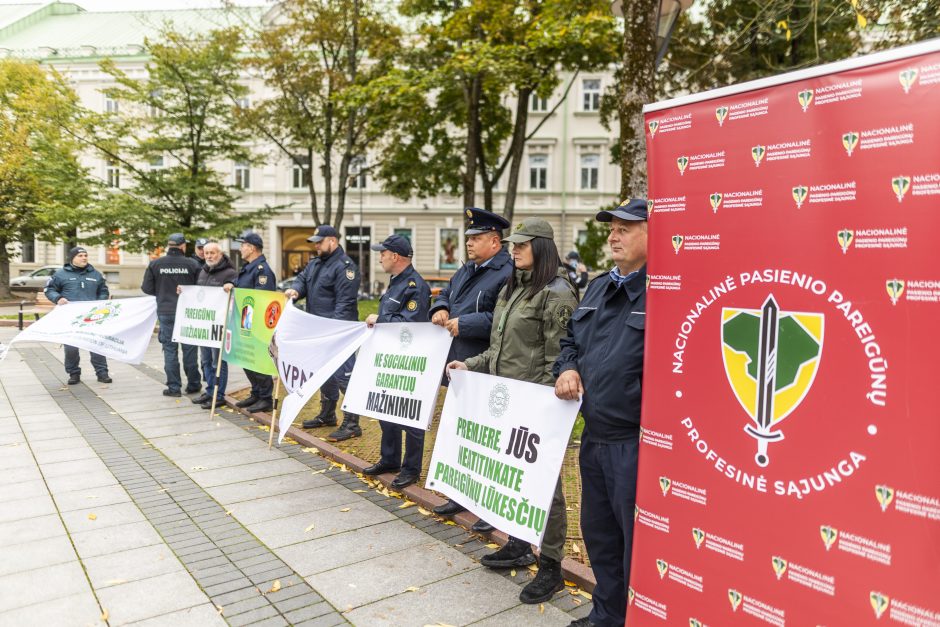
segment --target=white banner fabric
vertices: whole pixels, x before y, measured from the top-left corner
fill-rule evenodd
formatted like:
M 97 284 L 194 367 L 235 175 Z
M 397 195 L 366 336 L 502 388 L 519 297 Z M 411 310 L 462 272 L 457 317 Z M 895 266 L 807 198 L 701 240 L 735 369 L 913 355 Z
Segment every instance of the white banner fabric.
M 387 323 L 377 324 L 371 338 L 360 347 L 355 367 L 342 406 L 343 410 L 406 426 L 428 429 L 433 416 L 446 359 L 453 339 L 445 328 L 429 323 Z
M 277 353 L 275 360 L 280 378 L 289 393 L 281 403 L 278 420 L 279 431 L 278 440 L 279 445 L 286 432 L 300 411 L 326 381 L 359 347 L 373 332 L 365 323 L 323 318 L 306 313 L 296 308 L 292 303 L 288 303 L 278 323 L 273 339 Z
M 552 387 L 456 369 L 451 377 L 425 486 L 444 494 L 502 531 L 537 545 L 541 544 L 550 507 L 571 431 L 580 406 L 580 401 L 563 401 L 557 398 Z
M 213 287 L 189 285 L 181 287 L 176 312 L 172 340 L 176 342 L 220 349 L 225 330 L 226 310 L 229 296 L 222 287 Z
M 13 338 L 10 343 L 28 341 L 59 343 L 91 351 L 112 359 L 133 364 L 140 363 L 152 336 L 156 321 L 156 298 L 151 296 L 115 300 L 79 301 L 55 306 L 51 311 Z M 3 349 L 4 358 L 9 347 Z

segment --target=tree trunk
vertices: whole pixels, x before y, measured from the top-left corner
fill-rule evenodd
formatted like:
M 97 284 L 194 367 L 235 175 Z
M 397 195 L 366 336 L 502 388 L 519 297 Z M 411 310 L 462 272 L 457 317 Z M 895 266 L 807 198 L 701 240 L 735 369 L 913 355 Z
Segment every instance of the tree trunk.
M 322 224 L 319 213 L 318 206 L 317 194 L 315 189 L 313 173 L 313 148 L 307 148 L 307 162 L 308 180 L 307 185 L 310 202 L 311 215 L 316 226 Z M 303 171 L 301 167 L 301 183 L 303 176 Z
M 478 141 L 482 131 L 480 120 L 480 104 L 482 92 L 482 79 L 478 74 L 471 78 L 465 90 L 467 102 L 467 136 L 465 158 L 465 169 L 463 177 L 463 199 L 464 207 L 472 207 L 475 203 L 475 187 L 478 162 Z
M 647 188 L 646 171 L 645 126 L 641 107 L 654 99 L 655 90 L 656 29 L 660 0 L 635 0 L 622 3 L 624 18 L 624 47 L 619 94 L 621 166 L 621 199 L 633 197 L 645 197 Z
M 503 216 L 512 224 L 520 174 L 522 168 L 530 98 L 532 91 L 528 86 L 519 89 L 513 133 L 509 150 L 511 157 L 510 167 L 508 176 Z
M 8 252 L 8 241 L 5 239 L 0 239 L 0 300 L 11 300 L 13 296 L 10 286 L 10 257 Z

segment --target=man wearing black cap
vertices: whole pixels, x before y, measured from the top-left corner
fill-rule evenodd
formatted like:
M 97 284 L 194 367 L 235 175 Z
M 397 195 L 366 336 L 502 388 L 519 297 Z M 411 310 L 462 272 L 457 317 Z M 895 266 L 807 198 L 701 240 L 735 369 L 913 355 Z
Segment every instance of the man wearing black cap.
M 206 238 L 199 238 L 195 240 L 195 255 L 201 263 L 204 263 L 206 258 L 204 249 L 209 240 Z
M 509 253 L 501 247 L 502 230 L 510 227 L 509 222 L 503 217 L 488 211 L 476 208 L 465 208 L 468 228 L 465 232 L 468 261 L 451 278 L 447 287 L 443 288 L 431 307 L 431 321 L 448 329 L 454 338 L 446 362 L 461 361 L 484 352 L 488 348 L 493 314 L 499 292 L 513 271 Z M 452 515 L 466 509 L 454 501 L 449 501 L 433 510 L 440 515 Z M 473 526 L 475 531 L 488 532 L 494 528 L 481 520 Z M 442 384 L 447 385 L 446 376 Z
M 600 625 L 621 627 L 625 621 L 632 549 L 644 348 L 648 203 L 642 199 L 628 199 L 615 209 L 598 212 L 595 220 L 611 224 L 608 239 L 615 268 L 590 282 L 581 304 L 569 319 L 567 336 L 561 340 L 561 350 L 553 369 L 556 379 L 556 396 L 567 401 L 582 398 L 581 410 L 585 423 L 579 457 L 582 487 L 581 529 L 597 583 L 593 593 L 593 608 L 590 615 L 570 624 L 579 626 Z
M 580 290 L 586 287 L 588 283 L 588 274 L 586 266 L 582 263 L 578 251 L 570 251 L 566 256 L 563 264 L 571 282 L 578 290 L 580 295 Z
M 291 287 L 285 291 L 287 297 L 297 300 L 305 297 L 305 310 L 314 315 L 332 319 L 358 321 L 358 293 L 360 285 L 360 275 L 357 266 L 338 243 L 339 234 L 331 225 L 319 225 L 308 241 L 314 243 L 318 253 L 295 279 Z M 317 416 L 302 423 L 305 429 L 337 425 L 335 410 L 341 389 L 345 394 L 355 362 L 353 354 L 320 389 L 321 407 Z M 341 441 L 362 435 L 358 415 L 346 412 L 341 426 L 326 437 L 331 441 Z
M 234 287 L 243 289 L 276 290 L 276 279 L 263 253 L 263 240 L 256 232 L 247 231 L 233 241 L 240 243 L 240 256 L 245 263 L 234 280 L 226 282 L 223 287 L 227 293 Z M 245 368 L 244 371 L 251 384 L 251 392 L 249 396 L 235 404 L 241 408 L 246 408 L 251 413 L 271 410 L 273 406 L 273 381 L 271 376 Z
M 409 241 L 401 235 L 392 234 L 380 244 L 371 245 L 371 249 L 380 253 L 379 260 L 383 270 L 391 275 L 388 290 L 381 296 L 378 314 L 370 314 L 365 320 L 370 327 L 377 323 L 402 322 L 427 322 L 430 302 L 430 288 L 412 265 L 413 250 Z M 382 432 L 380 461 L 364 470 L 362 474 L 373 475 L 401 471 L 391 484 L 392 488 L 400 490 L 416 482 L 421 474 L 425 431 L 416 427 L 408 427 L 380 420 Z M 402 436 L 405 432 L 405 455 L 402 463 Z
M 167 388 L 163 392 L 164 396 L 180 397 L 182 385 L 179 358 L 178 343 L 172 340 L 176 309 L 178 298 L 177 287 L 181 285 L 195 285 L 201 266 L 199 261 L 185 256 L 186 239 L 182 233 L 173 233 L 168 238 L 166 255 L 150 262 L 145 272 L 141 288 L 144 293 L 156 296 L 159 325 L 158 338 L 163 347 L 164 357 L 164 368 L 167 380 Z M 185 392 L 189 394 L 199 392 L 201 388 L 201 378 L 198 362 L 198 347 L 190 344 L 182 344 L 183 366 L 188 382 Z
M 75 301 L 85 301 L 104 300 L 109 298 L 109 291 L 104 276 L 89 264 L 86 248 L 75 246 L 68 251 L 66 263 L 49 278 L 44 289 L 45 296 L 56 305 L 65 304 Z M 68 385 L 79 384 L 81 375 L 79 349 L 72 346 L 64 345 L 65 356 L 64 365 L 69 376 Z M 100 383 L 111 383 L 106 358 L 96 353 L 91 353 L 91 362 Z

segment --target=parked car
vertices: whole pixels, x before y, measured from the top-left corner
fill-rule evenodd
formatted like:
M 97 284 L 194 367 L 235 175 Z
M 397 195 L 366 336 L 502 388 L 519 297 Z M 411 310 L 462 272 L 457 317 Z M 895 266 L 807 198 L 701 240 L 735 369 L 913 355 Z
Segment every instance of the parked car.
M 296 278 L 296 275 L 282 280 L 277 283 L 277 290 L 282 292 L 291 287 L 293 283 Z
M 13 289 L 40 289 L 44 288 L 48 280 L 61 266 L 55 265 L 47 265 L 17 277 L 10 279 L 10 287 Z

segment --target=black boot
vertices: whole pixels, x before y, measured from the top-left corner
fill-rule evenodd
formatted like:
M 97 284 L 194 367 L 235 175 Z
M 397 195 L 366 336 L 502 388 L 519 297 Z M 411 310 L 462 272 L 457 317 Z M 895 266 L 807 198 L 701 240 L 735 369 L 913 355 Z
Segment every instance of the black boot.
M 340 428 L 331 433 L 327 437 L 327 441 L 336 442 L 347 440 L 356 437 L 361 437 L 362 431 L 359 425 L 359 416 L 348 412 L 344 412 L 344 418 Z
M 254 404 L 261 400 L 257 395 L 251 394 L 250 396 L 236 403 L 236 407 L 240 408 L 244 408 Z
M 523 588 L 520 594 L 520 602 L 528 604 L 537 604 L 550 600 L 554 594 L 565 588 L 560 562 L 546 557 L 539 557 L 539 569 L 535 578 Z
M 80 383 L 81 379 L 80 378 L 80 374 L 78 373 L 73 373 L 69 375 L 68 384 L 69 385 L 74 385 Z
M 303 422 L 302 427 L 305 429 L 317 428 L 327 426 L 337 426 L 337 420 L 335 412 L 337 404 L 337 400 L 321 400 L 321 405 L 320 412 L 314 418 Z
M 486 555 L 481 558 L 481 563 L 490 568 L 508 568 L 518 566 L 527 566 L 535 562 L 536 560 L 529 543 L 511 536 L 509 542 L 497 551 L 493 553 Z

